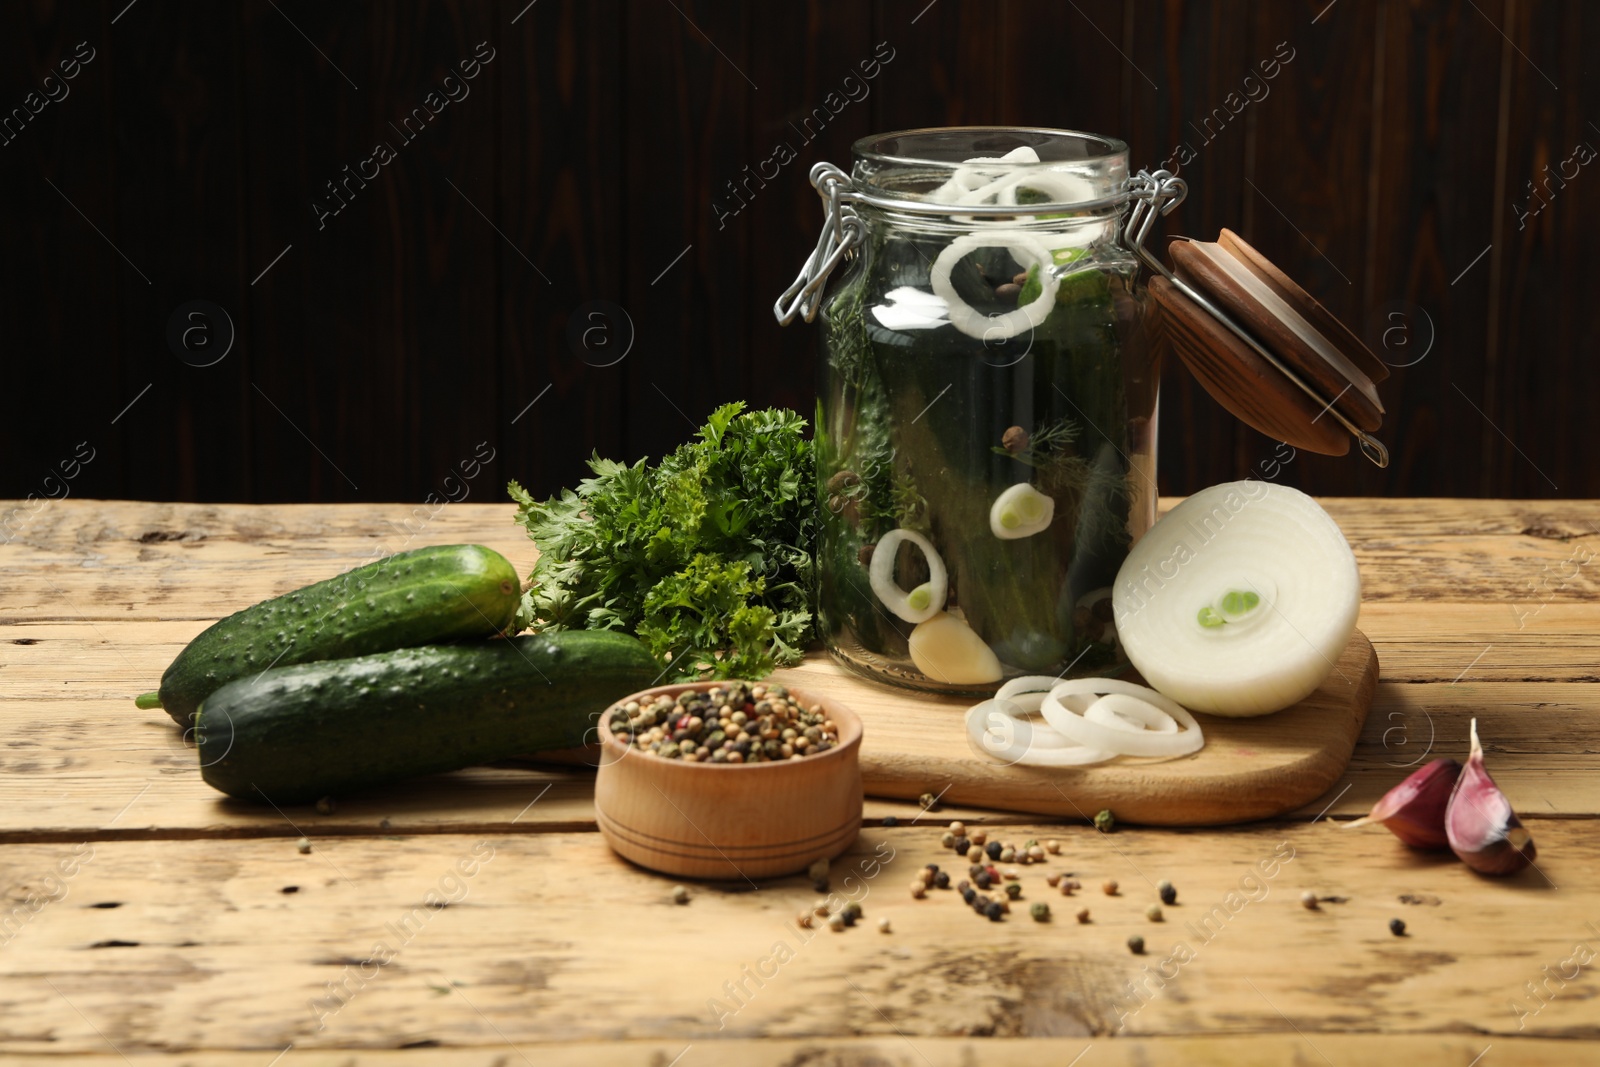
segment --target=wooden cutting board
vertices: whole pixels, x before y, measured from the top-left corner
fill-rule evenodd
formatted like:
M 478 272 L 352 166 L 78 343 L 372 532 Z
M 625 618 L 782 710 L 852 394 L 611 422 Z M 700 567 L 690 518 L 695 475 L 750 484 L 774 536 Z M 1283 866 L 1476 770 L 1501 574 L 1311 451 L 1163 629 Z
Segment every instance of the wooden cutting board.
M 1267 818 L 1303 807 L 1327 791 L 1344 772 L 1371 704 L 1378 679 L 1378 659 L 1367 637 L 1357 630 L 1326 682 L 1305 701 L 1269 716 L 1239 719 L 1197 715 L 1206 736 L 1205 748 L 1191 756 L 1165 761 L 1124 759 L 1088 768 L 1032 768 L 1002 765 L 976 755 L 967 743 L 963 715 L 975 700 L 923 694 L 868 682 L 820 655 L 793 669 L 777 672 L 773 680 L 797 687 L 825 690 L 857 712 L 865 724 L 860 760 L 867 795 L 911 800 L 930 792 L 948 803 L 1085 819 L 1109 808 L 1119 821 L 1160 826 L 1209 826 Z

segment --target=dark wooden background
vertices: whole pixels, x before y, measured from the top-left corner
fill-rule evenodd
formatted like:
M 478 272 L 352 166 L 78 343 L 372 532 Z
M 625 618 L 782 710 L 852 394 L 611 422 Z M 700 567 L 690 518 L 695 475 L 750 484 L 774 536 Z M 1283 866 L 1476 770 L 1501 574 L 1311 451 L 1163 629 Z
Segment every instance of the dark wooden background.
M 1182 171 L 1194 190 L 1170 230 L 1210 237 L 1224 224 L 1239 230 L 1371 340 L 1398 369 L 1385 389 L 1392 467 L 1300 455 L 1279 476 L 1318 494 L 1600 496 L 1595 419 L 1582 413 L 1600 394 L 1597 272 L 1587 259 L 1600 234 L 1600 167 L 1586 167 L 1525 221 L 1526 184 L 1600 138 L 1600 5 L 1586 0 L 1258 0 L 898 0 L 747 4 L 701 0 L 560 0 L 372 5 L 286 0 L 145 0 L 63 4 L 8 0 L 0 10 L 0 113 L 10 114 L 82 40 L 96 51 L 69 88 L 0 149 L 0 291 L 4 298 L 0 493 L 223 501 L 500 499 L 509 476 L 544 494 L 577 479 L 591 450 L 626 459 L 670 449 L 716 403 L 735 398 L 812 410 L 816 334 L 811 326 L 776 327 L 769 309 L 813 242 L 820 216 L 806 173 L 817 159 L 847 165 L 851 141 L 874 131 L 939 124 L 1024 123 L 1121 134 L 1139 165 L 1156 165 L 1184 141 L 1199 153 Z M 1274 443 L 1238 426 L 1171 364 L 1163 387 L 1161 489 L 1177 494 L 1248 472 L 1274 457 Z M 231 352 L 211 367 L 180 361 L 165 338 L 175 308 L 197 298 L 222 307 L 238 332 Z M 495 56 L 412 144 L 391 128 L 486 40 Z M 810 145 L 792 130 L 883 43 L 894 56 Z M 1283 41 L 1295 53 L 1269 87 L 1207 143 L 1197 128 Z M 320 229 L 311 203 L 384 139 L 399 156 Z M 736 215 L 718 219 L 723 186 L 787 139 L 800 156 Z

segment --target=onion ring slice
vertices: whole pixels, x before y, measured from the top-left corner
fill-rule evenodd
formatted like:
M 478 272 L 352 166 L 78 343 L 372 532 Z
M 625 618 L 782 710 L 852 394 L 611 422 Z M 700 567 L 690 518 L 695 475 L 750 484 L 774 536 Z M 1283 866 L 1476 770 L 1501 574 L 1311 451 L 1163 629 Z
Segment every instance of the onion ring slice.
M 1010 765 L 1058 767 L 1065 766 L 1087 766 L 1114 758 L 1115 753 L 1087 748 L 1067 739 L 1048 727 L 1027 722 L 1025 709 L 1014 701 L 996 698 L 972 706 L 965 715 L 969 745 L 981 756 Z M 995 723 L 995 716 L 999 716 L 1004 722 Z
M 1057 749 L 1082 748 L 1078 743 L 1064 736 L 1046 723 L 1030 719 L 1029 715 L 1037 710 L 1037 702 L 1031 709 L 1024 703 L 995 698 L 981 703 L 968 711 L 981 710 L 986 734 L 1004 747 L 1014 743 L 1024 748 Z
M 1035 693 L 1047 694 L 1063 681 L 1060 677 L 1052 676 L 1035 675 L 1017 677 L 1009 680 L 1002 685 L 996 694 L 996 699 L 1015 699 L 1018 695 Z
M 1053 688 L 1060 685 L 1063 681 L 1060 677 L 1039 675 L 1013 678 L 1002 685 L 996 696 L 996 700 L 1009 700 L 1019 705 L 1027 712 L 1040 712 L 1043 699 Z M 1079 714 L 1085 714 L 1096 699 L 1095 693 L 1066 694 L 1061 701 L 1063 706 Z
M 950 323 L 962 334 L 984 341 L 1008 339 L 1040 325 L 1053 310 L 1060 280 L 1052 269 L 1054 261 L 1051 251 L 1032 233 L 1020 230 L 997 230 L 957 237 L 939 253 L 928 274 L 932 291 L 946 301 Z M 1005 248 L 1024 266 L 1037 265 L 1041 290 L 1039 296 L 1022 308 L 990 316 L 979 312 L 963 300 L 951 281 L 952 270 L 963 257 L 980 248 Z
M 876 543 L 869 569 L 869 580 L 872 590 L 891 612 L 908 623 L 919 624 L 932 618 L 944 609 L 948 593 L 948 575 L 943 560 L 927 539 L 918 533 L 901 528 L 888 532 Z M 922 609 L 913 608 L 909 602 L 910 595 L 895 583 L 893 573 L 897 551 L 902 541 L 909 541 L 921 550 L 929 570 L 929 603 Z
M 1059 682 L 1042 702 L 1040 710 L 1049 724 L 1062 734 L 1090 747 L 1117 752 L 1122 755 L 1169 757 L 1190 754 L 1204 745 L 1203 733 L 1194 717 L 1182 706 L 1153 690 L 1115 679 L 1081 678 Z M 1134 697 L 1169 715 L 1185 729 L 1177 733 L 1160 733 L 1149 729 L 1134 731 L 1124 725 L 1110 726 L 1070 710 L 1062 702 L 1062 698 L 1087 692 Z M 1103 705 L 1107 714 L 1115 714 L 1116 705 Z M 1097 700 L 1091 709 L 1103 701 Z
M 1088 721 L 1134 733 L 1147 731 L 1160 734 L 1176 734 L 1180 728 L 1174 718 L 1143 699 L 1123 694 L 1109 694 L 1091 702 L 1086 709 L 1080 709 L 1064 704 L 1070 710 L 1078 712 Z
M 1078 742 L 1066 737 L 1045 722 L 1035 721 L 1025 717 L 1040 712 L 1042 703 L 1047 693 L 1043 691 L 1031 691 L 1004 698 L 993 698 L 997 704 L 1008 704 L 1017 709 L 1018 714 L 1009 707 L 996 709 L 1008 714 L 1030 728 L 1043 747 L 1078 747 Z M 1092 694 L 1067 696 L 1063 705 L 1083 715 L 1096 699 Z M 989 729 L 993 730 L 992 720 Z

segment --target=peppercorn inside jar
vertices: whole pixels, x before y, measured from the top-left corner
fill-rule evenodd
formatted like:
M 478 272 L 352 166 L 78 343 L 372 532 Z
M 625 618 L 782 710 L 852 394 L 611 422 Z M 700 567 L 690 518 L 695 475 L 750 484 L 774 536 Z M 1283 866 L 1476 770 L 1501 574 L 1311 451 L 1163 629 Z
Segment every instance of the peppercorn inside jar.
M 830 210 L 829 233 L 808 267 L 849 257 L 849 269 L 820 305 L 790 307 L 821 314 L 823 353 L 815 434 L 821 523 L 818 553 L 820 630 L 831 653 L 848 667 L 873 678 L 930 690 L 984 693 L 1012 675 L 1116 675 L 1127 668 L 1111 616 L 1111 586 L 1132 542 L 1154 522 L 1158 362 L 1136 259 L 1121 237 L 1128 196 L 1127 148 L 1121 141 L 1089 134 L 1041 129 L 971 128 L 898 132 L 857 141 L 852 175 L 820 166 L 812 175 Z

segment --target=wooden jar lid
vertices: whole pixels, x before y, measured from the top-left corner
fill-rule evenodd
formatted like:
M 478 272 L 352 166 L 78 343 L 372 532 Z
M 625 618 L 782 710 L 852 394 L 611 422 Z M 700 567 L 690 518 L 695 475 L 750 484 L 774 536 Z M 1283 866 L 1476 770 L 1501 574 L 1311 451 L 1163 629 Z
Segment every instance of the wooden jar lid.
M 1352 434 L 1327 412 L 1329 407 L 1364 432 L 1379 429 L 1384 412 L 1375 384 L 1388 376 L 1388 368 L 1331 313 L 1234 232 L 1224 229 L 1218 242 L 1173 241 L 1171 248 L 1175 276 L 1207 298 L 1321 397 L 1316 400 L 1164 276 L 1152 278 L 1150 289 L 1163 314 L 1166 331 L 1175 351 L 1214 399 L 1238 418 L 1259 431 L 1296 447 L 1334 456 L 1348 453 Z

